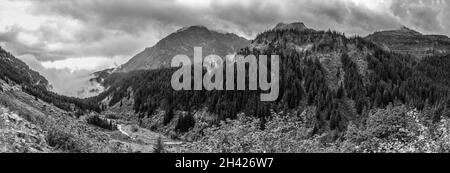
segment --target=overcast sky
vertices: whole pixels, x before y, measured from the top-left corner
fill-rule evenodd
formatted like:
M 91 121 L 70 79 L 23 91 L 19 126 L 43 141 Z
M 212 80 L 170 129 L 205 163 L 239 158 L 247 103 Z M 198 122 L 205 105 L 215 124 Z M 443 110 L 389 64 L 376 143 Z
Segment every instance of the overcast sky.
M 423 33 L 433 33 L 450 35 L 450 0 L 0 0 L 0 45 L 29 64 L 33 68 L 44 74 L 54 83 L 69 76 L 79 76 L 96 70 L 120 65 L 145 48 L 152 46 L 159 40 L 182 27 L 194 25 L 203 25 L 209 28 L 225 32 L 232 32 L 244 37 L 251 39 L 258 33 L 273 27 L 280 22 L 304 22 L 308 27 L 316 29 L 330 29 L 344 32 L 350 34 L 366 35 L 378 30 L 393 29 L 404 25 Z M 51 77 L 47 76 L 56 70 L 60 73 Z

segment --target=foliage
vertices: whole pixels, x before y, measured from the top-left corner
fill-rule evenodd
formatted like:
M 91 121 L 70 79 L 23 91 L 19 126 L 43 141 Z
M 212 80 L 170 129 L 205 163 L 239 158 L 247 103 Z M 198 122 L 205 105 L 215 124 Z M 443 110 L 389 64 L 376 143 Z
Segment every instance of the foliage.
M 111 130 L 117 130 L 117 123 L 116 125 L 113 121 L 99 117 L 98 115 L 94 115 L 87 118 L 87 123 L 93 125 L 106 129 Z
M 243 113 L 248 116 L 255 117 L 265 121 L 269 115 L 268 110 L 289 112 L 300 107 L 311 106 L 316 107 L 315 122 L 312 134 L 333 133 L 335 138 L 345 131 L 350 121 L 363 121 L 372 109 L 385 108 L 391 104 L 404 104 L 416 108 L 420 111 L 427 107 L 443 105 L 442 108 L 445 112 L 450 105 L 448 80 L 450 73 L 447 69 L 450 64 L 448 56 L 439 56 L 427 58 L 419 62 L 410 56 L 386 51 L 369 41 L 358 37 L 347 38 L 341 33 L 329 31 L 298 30 L 274 30 L 259 34 L 252 44 L 263 44 L 265 49 L 247 48 L 240 50 L 239 55 L 280 55 L 280 95 L 276 101 L 268 103 L 260 102 L 259 95 L 262 91 L 252 91 L 248 90 L 240 91 L 175 91 L 171 88 L 170 81 L 172 75 L 176 68 L 162 69 L 147 71 L 138 71 L 127 73 L 116 73 L 108 76 L 105 80 L 105 86 L 111 88 L 99 96 L 88 100 L 94 103 L 99 102 L 112 94 L 110 106 L 117 104 L 125 97 L 130 97 L 132 90 L 134 99 L 134 111 L 142 115 L 152 116 L 157 109 L 165 110 L 166 114 L 164 124 L 166 125 L 173 119 L 172 112 L 194 110 L 200 110 L 207 107 L 208 112 L 217 117 L 217 122 L 228 119 L 236 119 L 238 114 Z M 341 60 L 341 64 L 338 68 L 338 74 L 332 74 L 321 61 L 322 54 L 332 54 Z M 312 45 L 311 49 L 303 51 L 295 50 L 292 45 Z M 338 86 L 333 87 L 334 83 L 330 83 L 329 75 L 338 76 Z M 354 51 L 363 54 L 358 58 L 349 55 Z M 434 117 L 435 123 L 441 119 L 440 115 Z M 261 121 L 260 128 L 264 129 L 265 123 Z M 360 61 L 364 61 L 366 66 L 361 66 Z
M 153 153 L 163 153 L 165 152 L 164 145 L 163 140 L 162 142 L 162 137 L 160 136 L 158 136 L 155 148 L 154 149 Z
M 429 123 L 430 119 L 424 119 L 429 115 L 423 115 L 431 112 L 420 112 L 414 109 L 407 108 L 406 106 L 397 106 L 395 107 L 389 106 L 385 109 L 376 110 L 368 117 L 366 126 L 357 127 L 353 123 L 349 128 L 345 137 L 346 140 L 343 142 L 342 147 L 345 152 L 366 152 L 399 153 L 413 153 L 424 152 L 428 153 L 433 152 L 450 152 L 447 147 L 450 143 L 446 126 L 448 126 L 448 120 L 443 120 L 436 125 Z
M 68 111 L 76 111 L 73 109 L 77 108 L 84 111 L 92 110 L 93 111 L 100 112 L 100 109 L 97 103 L 88 100 L 71 97 L 63 96 L 50 91 L 41 86 L 23 86 L 24 91 L 37 98 L 39 98 L 48 103 L 50 103 L 61 109 Z
M 223 121 L 220 125 L 205 129 L 204 132 L 204 137 L 194 143 L 185 145 L 186 150 L 179 151 L 181 152 L 230 153 L 271 153 L 294 152 L 335 152 L 334 149 L 325 147 L 320 141 L 321 136 L 309 137 L 310 134 L 313 129 L 305 126 L 300 117 L 290 117 L 280 114 L 276 114 L 268 121 L 264 130 L 259 129 L 260 119 L 250 117 L 240 114 L 236 120 L 231 120 Z
M 185 144 L 179 152 L 232 153 L 267 153 L 323 153 L 336 152 L 357 153 L 362 152 L 369 153 L 384 152 L 391 153 L 450 152 L 450 120 L 447 118 L 434 125 L 429 120 L 423 117 L 429 117 L 435 110 L 431 109 L 421 112 L 403 105 L 401 106 L 389 106 L 385 109 L 378 109 L 372 110 L 366 121 L 360 123 L 350 122 L 344 136 L 335 141 L 327 142 L 325 135 L 310 135 L 313 129 L 308 127 L 305 121 L 305 114 L 298 116 L 281 113 L 277 114 L 273 113 L 264 130 L 258 128 L 259 119 L 241 115 L 235 120 L 230 120 L 223 122 L 218 126 L 211 127 L 204 130 L 204 136 L 199 140 L 190 144 Z
M 188 115 L 181 116 L 178 120 L 176 125 L 175 127 L 175 131 L 183 133 L 188 131 L 195 126 L 195 120 L 192 114 L 188 114 Z
M 49 131 L 46 137 L 47 142 L 50 146 L 60 150 L 72 153 L 79 153 L 88 152 L 89 150 L 88 151 L 89 146 L 83 141 L 81 141 L 76 137 L 72 134 L 58 128 L 53 128 L 53 129 Z

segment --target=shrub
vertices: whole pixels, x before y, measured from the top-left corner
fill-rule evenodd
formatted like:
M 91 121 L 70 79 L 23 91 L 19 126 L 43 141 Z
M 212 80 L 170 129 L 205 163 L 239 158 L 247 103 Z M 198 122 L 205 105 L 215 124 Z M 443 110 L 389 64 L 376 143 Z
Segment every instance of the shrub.
M 174 113 L 172 108 L 170 108 L 166 110 L 165 113 L 163 123 L 164 125 L 168 125 L 173 118 L 174 117 Z
M 431 124 L 427 126 L 427 122 L 432 122 L 428 112 L 422 112 L 403 106 L 389 106 L 385 109 L 379 109 L 371 110 L 367 118 L 358 123 L 350 122 L 347 128 L 345 135 L 337 140 L 329 143 L 323 142 L 324 137 L 331 135 L 333 131 L 319 135 L 311 136 L 313 128 L 308 126 L 304 118 L 309 116 L 303 114 L 299 117 L 288 114 L 279 113 L 279 114 L 272 113 L 266 124 L 266 128 L 262 131 L 259 127 L 259 120 L 255 118 L 245 117 L 244 115 L 240 115 L 237 120 L 229 120 L 221 123 L 219 126 L 209 127 L 203 130 L 204 134 L 199 140 L 189 144 L 184 144 L 180 152 L 193 152 L 218 153 L 222 152 L 233 153 L 310 153 L 335 152 L 364 153 L 419 153 L 450 152 L 450 119 L 444 118 L 436 124 Z
M 106 114 L 106 118 L 109 119 L 114 119 L 115 120 L 120 118 L 119 115 L 110 113 L 111 114 Z
M 195 126 L 195 120 L 193 116 L 194 115 L 189 114 L 184 116 L 183 116 L 178 119 L 175 129 L 175 131 L 185 133 L 183 132 L 188 132 L 189 130 Z
M 78 153 L 87 152 L 87 145 L 82 142 L 83 141 L 77 140 L 77 139 L 74 135 L 67 132 L 63 130 L 57 128 L 53 128 L 53 129 L 49 131 L 46 137 L 46 140 L 49 146 L 53 147 L 60 150 L 66 151 L 72 153 Z
M 190 144 L 185 144 L 186 150 L 182 147 L 180 152 L 222 153 L 289 153 L 312 152 L 336 152 L 338 151 L 334 145 L 328 146 L 323 145 L 320 140 L 323 136 L 313 136 L 309 138 L 309 135 L 313 128 L 308 128 L 300 118 L 291 115 L 277 114 L 272 114 L 271 118 L 267 121 L 265 130 L 261 130 L 260 125 L 260 119 L 250 117 L 240 114 L 236 120 L 232 120 L 222 121 L 219 126 L 209 127 L 204 130 L 204 136 L 197 141 Z
M 136 125 L 132 125 L 131 127 L 131 131 L 134 133 L 138 132 L 139 131 L 139 127 Z
M 163 153 L 165 152 L 164 145 L 163 140 L 162 142 L 162 137 L 160 136 L 158 136 L 157 142 L 155 147 L 153 153 Z
M 368 117 L 367 123 L 367 127 L 366 132 L 369 138 L 392 139 L 394 139 L 406 141 L 410 141 L 413 134 L 417 129 L 417 125 L 414 121 L 413 117 L 407 115 L 408 111 L 404 105 L 399 107 L 390 107 L 383 109 L 375 110 L 377 111 Z

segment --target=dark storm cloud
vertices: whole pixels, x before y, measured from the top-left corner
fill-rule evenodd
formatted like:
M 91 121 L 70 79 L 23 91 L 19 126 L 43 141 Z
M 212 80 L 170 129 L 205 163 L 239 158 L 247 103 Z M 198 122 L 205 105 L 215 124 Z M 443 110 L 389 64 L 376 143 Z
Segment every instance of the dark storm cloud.
M 15 55 L 21 55 L 30 54 L 41 57 L 46 57 L 42 59 L 59 59 L 63 57 L 55 52 L 51 52 L 51 53 L 42 48 L 43 44 L 37 44 L 32 46 L 26 44 L 22 41 L 18 39 L 19 32 L 20 33 L 24 31 L 21 28 L 17 27 L 11 27 L 8 31 L 4 32 L 0 32 L 0 42 L 6 43 L 6 48 L 9 50 L 14 50 Z
M 450 5 L 448 0 L 429 0 L 425 1 L 417 0 L 398 0 L 394 1 L 390 9 L 392 10 L 393 14 L 405 23 L 405 25 L 410 25 L 424 32 L 433 33 L 438 33 L 443 34 L 450 35 L 450 20 L 448 20 L 450 16 Z
M 309 27 L 317 29 L 331 29 L 353 34 L 365 35 L 380 30 L 397 28 L 403 25 L 428 33 L 450 34 L 448 18 L 450 10 L 446 1 L 394 0 L 386 0 L 386 4 L 392 4 L 384 9 L 373 9 L 350 0 L 291 0 L 279 1 L 275 0 L 217 1 L 200 2 L 200 5 L 181 3 L 175 0 L 106 0 L 102 1 L 94 0 L 15 0 L 31 2 L 30 12 L 36 16 L 58 16 L 63 20 L 74 20 L 81 26 L 71 34 L 71 40 L 60 31 L 58 27 L 50 27 L 44 24 L 35 32 L 46 42 L 28 50 L 15 51 L 23 53 L 33 52 L 38 59 L 50 58 L 55 59 L 78 55 L 79 56 L 113 56 L 117 54 L 131 56 L 146 47 L 151 46 L 159 39 L 175 31 L 181 27 L 193 25 L 203 25 L 216 30 L 236 33 L 251 39 L 258 33 L 271 28 L 279 22 L 303 22 Z M 47 56 L 42 56 L 46 52 L 45 43 L 59 42 L 68 47 L 57 51 L 47 50 Z M 13 32 L 21 32 L 21 28 L 0 35 L 1 40 L 17 41 Z M 29 49 L 31 47 L 15 42 L 15 49 Z
M 91 28 L 104 28 L 117 30 L 132 34 L 140 34 L 138 33 L 145 30 L 149 27 L 162 27 L 156 24 L 169 25 L 188 25 L 202 20 L 196 17 L 200 16 L 201 11 L 196 11 L 191 8 L 184 7 L 173 3 L 173 0 L 153 0 L 147 1 L 125 0 L 107 0 L 103 1 L 81 0 L 67 0 L 63 1 L 57 0 L 40 0 L 32 1 L 36 4 L 33 11 L 37 15 L 42 14 L 59 15 L 69 17 L 81 21 Z
M 142 32 L 146 32 L 149 27 L 161 30 L 169 29 L 173 31 L 180 27 L 192 25 L 204 25 L 214 29 L 228 31 L 240 32 L 249 38 L 257 33 L 269 29 L 279 22 L 305 21 L 305 23 L 314 27 L 342 29 L 344 31 L 353 31 L 355 26 L 344 26 L 346 24 L 358 24 L 358 20 L 362 20 L 360 25 L 356 25 L 359 29 L 370 33 L 369 29 L 379 28 L 386 24 L 392 26 L 396 19 L 383 17 L 382 13 L 378 14 L 348 2 L 331 0 L 304 0 L 296 1 L 292 0 L 282 1 L 260 0 L 251 0 L 244 3 L 240 1 L 233 1 L 229 3 L 225 1 L 212 1 L 207 6 L 193 7 L 178 3 L 175 1 L 152 0 L 144 1 L 116 0 L 98 1 L 80 0 L 58 1 L 47 0 L 43 1 L 32 1 L 36 4 L 34 12 L 38 14 L 46 14 L 66 16 L 83 22 L 88 27 L 93 29 L 102 28 L 117 30 L 125 33 L 138 35 Z M 366 26 L 373 25 L 378 27 Z

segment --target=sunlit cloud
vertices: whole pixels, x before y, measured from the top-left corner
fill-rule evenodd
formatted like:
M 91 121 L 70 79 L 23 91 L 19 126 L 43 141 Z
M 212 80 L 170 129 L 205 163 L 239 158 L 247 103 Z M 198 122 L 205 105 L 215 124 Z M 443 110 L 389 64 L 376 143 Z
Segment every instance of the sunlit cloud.
M 71 58 L 62 60 L 52 61 L 46 61 L 41 63 L 43 67 L 47 68 L 62 69 L 68 69 L 72 71 L 83 70 L 96 70 L 104 68 L 108 68 L 117 67 L 119 63 L 120 64 L 127 62 L 125 58 L 118 57 L 111 59 L 112 58 L 96 57 L 87 57 L 83 58 Z

